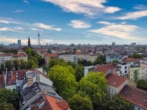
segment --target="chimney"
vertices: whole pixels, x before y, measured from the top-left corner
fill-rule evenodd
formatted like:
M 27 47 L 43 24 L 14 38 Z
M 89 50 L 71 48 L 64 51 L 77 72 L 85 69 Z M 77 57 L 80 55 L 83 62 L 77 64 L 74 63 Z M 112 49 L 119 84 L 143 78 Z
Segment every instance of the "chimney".
M 33 84 L 33 76 L 29 74 L 27 74 L 27 83 L 28 87 L 32 86 Z
M 47 94 L 45 87 L 43 87 L 43 93 L 46 94 Z

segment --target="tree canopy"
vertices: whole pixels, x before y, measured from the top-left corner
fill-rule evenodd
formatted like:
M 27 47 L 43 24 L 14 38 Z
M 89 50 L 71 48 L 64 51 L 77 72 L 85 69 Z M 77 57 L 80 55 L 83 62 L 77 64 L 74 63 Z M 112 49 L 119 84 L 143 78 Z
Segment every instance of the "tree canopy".
M 84 75 L 84 66 L 80 66 L 78 65 L 74 68 L 75 72 L 74 74 L 77 82 L 81 80 Z
M 106 95 L 107 82 L 103 73 L 99 72 L 89 72 L 88 75 L 82 78 L 79 83 L 79 91 L 81 91 L 88 95 L 91 101 L 94 105 L 96 105 L 100 103 L 105 99 Z
M 75 93 L 77 84 L 76 85 L 76 80 L 72 71 L 73 71 L 71 67 L 70 66 L 66 66 L 54 65 L 56 66 L 52 67 L 48 73 L 48 76 L 53 82 L 55 89 L 57 92 L 58 93 L 66 99 L 67 99 L 73 95 Z
M 133 110 L 133 107 L 131 103 L 126 100 L 121 96 L 117 94 L 118 95 L 112 96 L 114 97 L 110 100 L 106 100 L 103 104 L 103 108 L 102 106 L 101 110 Z
M 95 66 L 97 64 L 106 64 L 106 56 L 104 55 L 105 56 L 101 55 L 98 55 L 95 61 L 94 62 Z
M 16 91 L 12 91 L 9 89 L 0 89 L 0 105 L 1 107 L 0 108 L 5 106 L 5 107 L 9 108 L 10 107 L 14 108 L 12 107 L 13 105 L 16 109 L 18 105 L 18 101 L 17 103 L 18 99 L 18 95 Z M 6 110 L 11 110 L 9 109 L 3 109 Z
M 74 96 L 70 98 L 68 102 L 69 105 L 72 110 L 93 110 L 93 109 L 91 101 L 88 96 L 83 94 L 84 93 L 79 93 L 74 95 L 72 95 Z
M 128 57 L 135 58 L 142 58 L 142 55 L 135 53 L 132 55 Z
M 93 63 L 90 61 L 88 61 L 84 59 L 78 59 L 78 64 L 84 66 L 91 66 Z
M 138 80 L 137 83 L 137 88 L 147 91 L 147 80 L 140 79 L 142 80 Z

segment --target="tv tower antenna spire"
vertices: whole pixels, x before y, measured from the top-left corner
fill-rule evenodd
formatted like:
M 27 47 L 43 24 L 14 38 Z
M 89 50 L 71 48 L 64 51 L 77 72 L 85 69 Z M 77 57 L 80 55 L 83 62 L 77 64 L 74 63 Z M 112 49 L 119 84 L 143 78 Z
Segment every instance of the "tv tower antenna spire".
M 40 47 L 40 37 L 39 26 L 38 29 L 38 44 Z

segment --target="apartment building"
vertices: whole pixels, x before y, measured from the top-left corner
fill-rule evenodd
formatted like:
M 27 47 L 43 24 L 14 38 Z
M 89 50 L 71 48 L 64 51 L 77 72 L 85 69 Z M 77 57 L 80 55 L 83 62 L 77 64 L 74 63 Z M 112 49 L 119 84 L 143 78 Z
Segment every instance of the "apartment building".
M 22 53 L 18 54 L 13 54 L 12 56 L 12 60 L 16 60 L 20 61 L 21 60 L 28 61 L 28 55 L 25 53 Z
M 6 61 L 8 60 L 12 60 L 13 59 L 12 54 L 0 54 L 0 65 Z
M 77 55 L 74 53 L 65 54 L 67 53 L 63 54 L 59 54 L 59 58 L 62 59 L 63 59 L 67 62 L 72 62 L 77 63 Z

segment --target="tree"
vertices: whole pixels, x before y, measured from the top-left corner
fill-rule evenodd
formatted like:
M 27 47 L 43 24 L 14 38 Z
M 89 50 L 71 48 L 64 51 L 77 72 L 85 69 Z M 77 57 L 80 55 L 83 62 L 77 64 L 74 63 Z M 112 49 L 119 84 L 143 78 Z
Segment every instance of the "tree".
M 15 59 L 15 60 L 12 61 L 13 65 L 15 70 L 18 70 L 20 65 L 19 61 Z
M 66 67 L 58 65 L 54 65 L 56 66 L 52 67 L 48 73 L 48 76 L 53 82 L 55 89 L 57 92 L 58 93 L 66 99 L 69 99 L 67 98 L 72 97 L 75 92 L 76 88 L 76 81 L 74 76 L 70 69 L 72 68 L 70 68 L 66 66 Z
M 5 102 L 6 102 L 5 104 L 6 104 L 8 106 L 9 105 L 9 107 L 11 103 L 16 109 L 18 105 L 18 95 L 16 91 L 12 91 L 9 89 L 0 89 L 0 104 L 1 104 Z M 9 110 L 8 108 L 7 110 Z M 9 103 L 7 104 L 6 103 Z M 1 108 L 1 107 L 0 106 L 0 108 Z
M 86 59 L 78 59 L 78 64 L 84 66 L 91 66 L 92 64 L 92 62 L 90 61 L 84 60 Z
M 99 72 L 90 72 L 87 74 L 88 75 L 84 77 L 80 80 L 79 85 L 79 91 L 81 91 L 88 95 L 91 101 L 95 108 L 97 108 L 97 105 L 103 103 L 101 102 L 105 99 L 106 95 L 107 82 L 103 73 Z
M 107 100 L 104 104 L 103 102 L 103 106 L 102 110 L 133 110 L 133 107 L 131 103 L 126 100 L 120 95 L 116 94 L 118 95 L 112 96 L 114 97 L 110 100 Z
M 14 106 L 10 103 L 2 102 L 4 103 L 0 103 L 0 110 L 15 110 Z
M 138 80 L 137 83 L 137 88 L 147 91 L 147 80 L 140 79 L 142 80 Z
M 80 93 L 79 93 L 77 94 L 76 94 L 72 97 L 69 99 L 68 103 L 71 109 L 74 110 L 93 110 L 92 104 L 88 96 L 86 95 L 84 95 Z
M 95 61 L 94 60 L 94 64 L 106 64 L 106 56 L 104 55 L 105 56 L 102 55 L 98 55 Z
M 51 68 L 56 65 L 60 65 L 63 66 L 67 65 L 65 61 L 63 60 L 65 59 L 50 59 L 49 64 L 49 68 Z
M 133 58 L 142 58 L 142 55 L 135 53 L 131 56 L 129 57 Z
M 118 64 L 118 60 L 113 60 L 112 63 L 114 64 Z
M 8 71 L 11 71 L 13 68 L 13 64 L 11 60 L 7 60 L 6 62 L 5 60 L 5 69 L 6 67 Z
M 27 62 L 21 59 L 20 62 L 20 69 L 27 69 Z
M 75 74 L 74 74 L 76 78 L 76 80 L 77 82 L 81 80 L 80 79 L 84 76 L 84 66 L 80 66 L 78 65 L 73 69 L 75 70 Z

